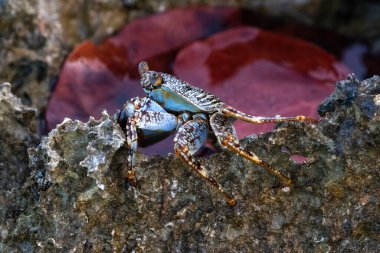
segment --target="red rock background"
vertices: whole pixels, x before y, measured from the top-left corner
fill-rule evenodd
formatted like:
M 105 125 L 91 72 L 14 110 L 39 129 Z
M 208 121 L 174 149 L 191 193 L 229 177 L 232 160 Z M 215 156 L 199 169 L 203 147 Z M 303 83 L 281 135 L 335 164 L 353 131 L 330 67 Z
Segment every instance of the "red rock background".
M 284 116 L 303 115 L 318 117 L 316 110 L 318 104 L 333 91 L 336 81 L 345 77 L 350 71 L 336 57 L 314 44 L 291 36 L 262 30 L 247 24 L 246 19 L 242 19 L 240 10 L 233 8 L 199 8 L 179 9 L 135 20 L 117 34 L 96 45 L 89 41 L 85 41 L 74 49 L 68 57 L 63 67 L 56 87 L 50 100 L 46 113 L 47 128 L 52 129 L 66 117 L 78 119 L 86 121 L 90 115 L 98 117 L 105 108 L 112 115 L 131 97 L 144 95 L 138 80 L 137 64 L 142 60 L 147 60 L 152 69 L 171 73 L 195 86 L 200 87 L 219 96 L 227 103 L 245 112 L 260 116 L 272 116 L 279 114 Z M 238 121 L 236 125 L 240 137 L 268 130 L 274 126 L 262 125 L 253 126 Z M 150 148 L 147 153 L 163 153 L 172 152 L 172 142 L 168 140 Z

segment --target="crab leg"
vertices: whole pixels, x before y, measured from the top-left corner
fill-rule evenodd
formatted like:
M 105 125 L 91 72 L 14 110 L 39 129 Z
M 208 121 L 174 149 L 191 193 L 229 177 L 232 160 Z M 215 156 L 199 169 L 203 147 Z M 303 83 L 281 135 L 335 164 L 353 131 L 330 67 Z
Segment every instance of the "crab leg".
M 212 115 L 210 119 L 210 124 L 217 138 L 222 146 L 261 166 L 263 168 L 268 172 L 272 174 L 281 180 L 285 185 L 290 186 L 293 184 L 292 180 L 283 174 L 261 159 L 256 155 L 252 152 L 244 149 L 240 146 L 235 130 L 233 126 L 234 119 L 227 117 L 217 113 Z
M 127 159 L 127 175 L 126 175 L 128 182 L 132 184 L 131 185 L 135 186 L 137 185 L 136 178 L 136 174 L 134 170 L 133 171 L 133 167 L 135 164 L 135 156 L 137 149 L 138 145 L 137 141 L 138 139 L 136 126 L 135 126 L 134 122 L 127 121 L 124 131 L 125 132 L 126 140 L 128 148 Z
M 236 109 L 230 106 L 225 106 L 221 109 L 221 113 L 226 116 L 232 117 L 246 122 L 253 123 L 266 123 L 287 122 L 303 122 L 315 124 L 319 122 L 319 120 L 313 118 L 300 115 L 301 116 L 287 117 L 276 116 L 272 117 L 256 117 L 252 115 L 247 114 Z
M 222 193 L 227 200 L 227 203 L 232 206 L 236 204 L 236 200 L 227 193 L 215 179 L 209 176 L 206 169 L 199 161 L 195 156 L 194 158 L 194 153 L 200 149 L 204 143 L 207 137 L 208 130 L 207 123 L 203 118 L 195 116 L 195 119 L 187 122 L 181 127 L 179 129 L 174 140 L 176 145 L 174 146 L 176 155 L 189 165 L 191 169 L 208 182 L 220 192 Z

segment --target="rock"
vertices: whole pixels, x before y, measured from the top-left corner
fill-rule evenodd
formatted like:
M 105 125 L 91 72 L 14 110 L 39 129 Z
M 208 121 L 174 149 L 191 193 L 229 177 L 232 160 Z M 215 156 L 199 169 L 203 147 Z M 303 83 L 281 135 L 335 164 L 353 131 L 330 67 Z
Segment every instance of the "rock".
M 2 0 L 0 4 L 0 28 L 1 32 L 0 41 L 0 80 L 6 80 L 12 83 L 12 92 L 22 99 L 24 103 L 37 109 L 37 117 L 40 121 L 39 127 L 44 131 L 44 114 L 51 91 L 56 82 L 62 63 L 73 46 L 87 38 L 99 40 L 119 29 L 130 17 L 129 12 L 124 12 L 122 1 L 114 0 L 93 4 L 85 0 L 75 1 L 68 1 L 24 0 L 20 1 Z
M 346 66 L 325 50 L 316 45 L 309 42 L 279 33 L 275 33 L 253 27 L 240 27 L 220 32 L 204 40 L 193 43 L 180 51 L 173 64 L 174 75 L 196 86 L 215 94 L 228 104 L 251 115 L 264 116 L 283 115 L 281 116 L 306 115 L 313 117 L 318 117 L 316 108 L 323 98 L 330 94 L 334 88 L 335 80 L 340 80 L 350 73 Z M 274 127 L 270 124 L 254 125 L 239 121 L 235 126 L 240 137 L 244 137 L 254 132 L 268 131 Z
M 0 84 L 0 170 L 1 174 L 0 181 L 0 189 L 3 191 L 13 189 L 11 188 L 21 186 L 24 181 L 29 174 L 27 150 L 30 147 L 37 145 L 38 139 L 36 129 L 36 110 L 21 103 L 20 99 L 14 96 L 11 92 L 11 84 L 8 83 Z
M 278 169 L 291 176 L 295 183 L 293 188 L 285 187 L 275 178 L 246 160 L 227 151 L 215 154 L 208 159 L 201 158 L 212 174 L 239 201 L 235 207 L 228 206 L 220 194 L 192 172 L 174 155 L 148 158 L 140 154 L 135 169 L 138 175 L 138 187 L 129 187 L 124 178 L 127 151 L 122 131 L 105 112 L 100 120 L 91 119 L 86 123 L 67 119 L 43 139 L 39 147 L 30 150 L 30 166 L 33 170 L 33 174 L 19 191 L 13 191 L 0 208 L 2 223 L 0 228 L 2 239 L 0 251 L 53 252 L 207 252 L 281 252 L 300 251 L 333 252 L 354 251 L 377 252 L 380 243 L 379 230 L 380 183 L 378 170 L 380 142 L 380 77 L 374 77 L 360 82 L 351 74 L 347 80 L 339 81 L 335 91 L 319 106 L 319 112 L 324 118 L 317 126 L 300 123 L 281 123 L 274 131 L 258 136 L 251 136 L 242 140 L 242 145 L 251 150 Z M 291 159 L 296 155 L 305 157 L 306 162 L 298 163 Z

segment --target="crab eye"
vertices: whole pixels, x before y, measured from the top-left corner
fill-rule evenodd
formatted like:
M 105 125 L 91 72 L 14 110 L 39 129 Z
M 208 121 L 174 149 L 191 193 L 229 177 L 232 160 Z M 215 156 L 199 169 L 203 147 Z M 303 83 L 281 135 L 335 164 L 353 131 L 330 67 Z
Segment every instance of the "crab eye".
M 142 75 L 148 72 L 149 70 L 149 66 L 147 62 L 145 61 L 141 61 L 143 62 L 140 62 L 138 66 L 138 70 L 140 74 L 141 75 Z
M 161 85 L 163 80 L 161 76 L 159 74 L 155 73 L 149 78 L 149 83 L 155 88 L 157 88 Z

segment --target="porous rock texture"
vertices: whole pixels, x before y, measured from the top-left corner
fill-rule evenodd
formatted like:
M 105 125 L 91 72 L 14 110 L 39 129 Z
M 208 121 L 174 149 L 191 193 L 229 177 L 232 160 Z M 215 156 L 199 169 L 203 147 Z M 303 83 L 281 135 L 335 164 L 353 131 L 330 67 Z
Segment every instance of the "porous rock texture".
M 33 146 L 37 146 L 36 123 L 35 119 L 36 111 L 34 108 L 23 105 L 20 99 L 14 96 L 11 92 L 11 84 L 8 83 L 0 84 L 0 191 L 9 190 L 14 187 L 20 187 L 29 174 L 27 149 Z
M 239 202 L 233 207 L 227 205 L 221 195 L 188 169 L 175 155 L 148 158 L 142 155 L 137 156 L 138 187 L 132 187 L 125 182 L 126 155 L 128 151 L 122 131 L 112 118 L 105 113 L 100 120 L 91 119 L 86 123 L 67 119 L 42 140 L 38 147 L 29 150 L 30 167 L 34 171 L 23 187 L 8 194 L 0 206 L 2 222 L 0 227 L 1 235 L 0 251 L 5 252 L 380 252 L 380 182 L 379 173 L 380 155 L 380 76 L 360 82 L 351 74 L 346 80 L 339 81 L 333 94 L 320 105 L 319 112 L 323 118 L 319 124 L 287 123 L 278 124 L 274 131 L 258 136 L 254 135 L 241 141 L 243 145 L 286 174 L 290 175 L 295 182 L 295 186 L 291 188 L 283 187 L 280 182 L 257 166 L 227 151 L 214 154 L 208 158 L 201 158 L 212 174 Z M 295 161 L 296 155 L 308 158 L 305 162 L 299 163 Z

